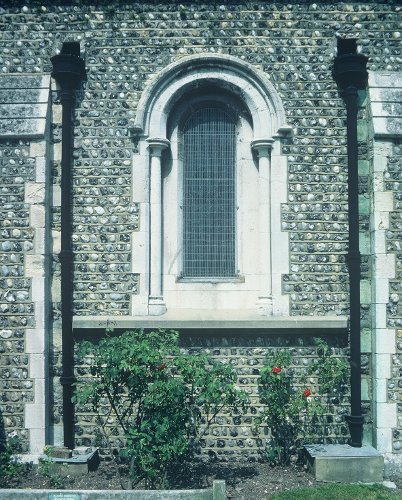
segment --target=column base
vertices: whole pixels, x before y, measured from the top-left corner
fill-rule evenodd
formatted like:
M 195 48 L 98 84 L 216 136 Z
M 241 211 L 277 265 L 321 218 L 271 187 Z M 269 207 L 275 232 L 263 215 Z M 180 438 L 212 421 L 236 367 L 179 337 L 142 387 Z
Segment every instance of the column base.
M 151 316 L 157 316 L 165 314 L 167 310 L 166 305 L 163 299 L 163 297 L 151 297 L 150 295 L 148 305 L 148 314 Z
M 273 314 L 273 302 L 272 297 L 259 297 L 256 305 L 260 316 L 272 316 Z

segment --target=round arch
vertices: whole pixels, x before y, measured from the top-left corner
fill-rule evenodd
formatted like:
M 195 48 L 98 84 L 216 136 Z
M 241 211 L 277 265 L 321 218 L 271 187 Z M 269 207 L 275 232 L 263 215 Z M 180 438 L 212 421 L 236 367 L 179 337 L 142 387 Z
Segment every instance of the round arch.
M 286 123 L 284 107 L 276 90 L 265 74 L 258 70 L 250 64 L 233 56 L 217 54 L 203 54 L 183 58 L 171 64 L 159 73 L 154 78 L 146 87 L 138 104 L 134 127 L 136 131 L 140 131 L 146 137 L 156 137 L 165 138 L 168 117 L 173 107 L 184 94 L 205 84 L 228 90 L 238 96 L 247 107 L 252 118 L 254 138 L 257 139 L 287 134 L 292 130 Z

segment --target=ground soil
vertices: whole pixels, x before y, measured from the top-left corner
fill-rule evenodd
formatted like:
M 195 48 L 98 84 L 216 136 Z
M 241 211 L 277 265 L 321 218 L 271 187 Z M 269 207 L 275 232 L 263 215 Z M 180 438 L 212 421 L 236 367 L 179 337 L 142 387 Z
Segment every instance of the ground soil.
M 316 482 L 312 475 L 299 466 L 275 467 L 262 463 L 248 464 L 233 463 L 229 464 L 191 464 L 181 469 L 179 474 L 172 481 L 172 489 L 204 488 L 210 485 L 214 479 L 222 479 L 226 481 L 228 499 L 245 500 L 262 500 L 279 491 L 301 487 L 319 487 L 320 483 Z M 96 471 L 87 474 L 73 475 L 66 471 L 61 471 L 56 468 L 30 467 L 16 478 L 10 486 L 14 488 L 35 489 L 47 488 L 80 489 L 95 489 L 102 490 L 125 489 L 129 487 L 125 470 L 120 469 L 120 473 L 116 466 L 110 463 L 102 462 Z M 402 491 L 402 475 L 398 478 L 390 478 L 396 483 L 398 490 Z M 136 486 L 141 489 L 141 485 Z

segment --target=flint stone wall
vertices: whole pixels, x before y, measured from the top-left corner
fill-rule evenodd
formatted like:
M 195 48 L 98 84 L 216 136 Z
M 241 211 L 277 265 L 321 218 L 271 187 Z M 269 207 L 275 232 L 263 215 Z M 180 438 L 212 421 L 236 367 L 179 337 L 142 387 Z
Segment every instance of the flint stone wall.
M 66 39 L 80 40 L 85 52 L 88 79 L 76 113 L 75 129 L 74 178 L 75 313 L 79 315 L 129 314 L 130 296 L 140 285 L 137 276 L 130 273 L 130 233 L 138 228 L 139 216 L 136 201 L 131 199 L 131 167 L 133 144 L 130 134 L 136 106 L 145 84 L 166 65 L 182 56 L 204 52 L 221 52 L 243 58 L 267 74 L 283 99 L 289 123 L 295 127 L 295 137 L 282 148 L 289 161 L 289 202 L 283 206 L 283 230 L 290 232 L 290 273 L 284 277 L 283 289 L 290 295 L 291 314 L 346 314 L 348 305 L 347 273 L 344 258 L 347 247 L 346 152 L 344 106 L 330 72 L 337 36 L 356 38 L 369 59 L 369 70 L 397 70 L 400 62 L 399 55 L 400 34 L 398 27 L 400 8 L 397 1 L 342 4 L 268 3 L 264 2 L 186 3 L 171 2 L 122 4 L 117 8 L 113 2 L 86 3 L 32 2 L 1 2 L 3 51 L 0 61 L 2 71 L 8 73 L 51 72 L 50 58 Z
M 45 374 L 47 343 L 45 335 L 49 297 L 46 293 L 48 276 L 45 270 L 50 239 L 47 230 L 48 190 L 47 159 L 49 154 L 46 132 L 49 128 L 49 75 L 10 75 L 0 74 L 0 177 L 1 182 L 0 201 L 0 260 L 1 264 L 0 275 L 0 387 L 2 394 L 0 408 L 0 441 L 11 436 L 18 438 L 20 452 L 37 451 L 44 446 L 45 408 L 46 401 Z
M 1 264 L 0 293 L 0 388 L 1 392 L 0 415 L 9 436 L 18 436 L 23 443 L 23 450 L 28 452 L 28 433 L 25 427 L 24 417 L 25 403 L 33 401 L 33 382 L 28 373 L 29 358 L 25 351 L 26 330 L 33 326 L 33 303 L 31 299 L 31 279 L 25 277 L 24 254 L 33 249 L 33 230 L 29 222 L 29 209 L 24 201 L 24 182 L 34 181 L 34 161 L 29 156 L 29 141 L 7 141 L 1 140 L 0 145 L 1 185 L 0 205 L 1 217 L 0 224 L 1 228 L 0 259 Z
M 397 426 L 394 430 L 393 435 L 393 451 L 402 452 L 402 243 L 402 147 L 401 140 L 393 140 L 392 151 L 392 155 L 389 159 L 387 171 L 385 175 L 387 190 L 391 191 L 393 195 L 395 210 L 391 212 L 389 232 L 387 231 L 387 251 L 395 255 L 395 278 L 389 281 L 389 301 L 387 305 L 387 326 L 396 330 L 396 351 L 392 358 L 392 376 L 389 382 L 389 392 L 388 396 L 389 400 L 397 404 Z
M 289 197 L 282 209 L 282 228 L 290 235 L 290 272 L 283 277 L 283 288 L 290 298 L 290 314 L 295 315 L 348 314 L 348 279 L 345 258 L 347 247 L 347 198 L 345 109 L 331 74 L 332 59 L 335 53 L 337 36 L 355 38 L 369 59 L 369 70 L 400 71 L 400 8 L 397 0 L 344 3 L 266 2 L 262 1 L 194 2 L 144 2 L 138 3 L 41 1 L 11 2 L 0 0 L 0 70 L 4 75 L 51 74 L 50 59 L 66 40 L 79 40 L 85 53 L 88 80 L 78 97 L 75 118 L 73 243 L 75 252 L 74 275 L 74 306 L 76 315 L 130 315 L 130 295 L 141 287 L 138 276 L 131 272 L 130 236 L 139 229 L 141 216 L 136 200 L 132 198 L 132 156 L 136 146 L 129 132 L 134 121 L 136 106 L 146 83 L 167 65 L 183 56 L 207 52 L 216 52 L 240 57 L 266 73 L 282 98 L 289 122 L 294 128 L 294 137 L 284 141 L 283 152 L 288 158 Z M 21 183 L 33 181 L 27 141 L 15 139 L 4 143 L 0 155 L 4 176 L 2 191 L 10 207 L 2 205 L 2 227 L 6 228 L 10 219 L 12 228 L 2 233 L 1 250 L 2 269 L 0 302 L 3 308 L 1 320 L 3 402 L 1 408 L 8 433 L 20 433 L 27 448 L 28 436 L 24 426 L 24 403 L 33 399 L 24 346 L 25 328 L 34 325 L 30 292 L 30 279 L 26 274 L 23 255 L 29 253 L 34 238 L 21 197 Z M 55 401 L 59 401 L 60 345 L 58 260 L 60 156 L 60 107 L 53 89 L 52 129 L 53 153 L 51 168 L 53 188 L 52 222 L 53 226 L 52 295 L 54 328 L 51 361 Z M 394 189 L 396 206 L 389 251 L 398 252 L 398 189 Z M 370 298 L 361 309 L 367 334 L 363 351 L 370 352 Z M 90 434 L 86 424 L 92 417 L 79 414 L 78 428 L 83 445 Z M 390 301 L 389 320 L 392 324 L 400 322 L 400 308 Z M 399 375 L 400 353 L 395 355 L 395 393 L 400 399 Z M 368 251 L 362 262 L 363 275 L 370 285 L 370 259 Z M 359 144 L 360 152 L 367 155 L 367 137 L 362 137 Z M 362 219 L 361 232 L 368 235 L 368 212 Z M 369 354 L 363 354 L 363 371 L 369 373 Z M 56 404 L 52 423 L 60 425 L 60 412 Z M 252 356 L 247 349 L 239 347 L 236 356 Z M 371 388 L 366 384 L 365 400 L 371 399 Z M 14 302 L 7 301 L 9 290 L 16 297 Z M 398 175 L 390 162 L 390 177 Z M 363 172 L 361 179 L 363 192 L 367 185 Z M 302 338 L 299 349 L 309 349 Z M 394 294 L 398 285 L 397 279 L 391 285 Z M 17 230 L 23 230 L 23 247 Z M 17 273 L 11 278 L 3 273 Z

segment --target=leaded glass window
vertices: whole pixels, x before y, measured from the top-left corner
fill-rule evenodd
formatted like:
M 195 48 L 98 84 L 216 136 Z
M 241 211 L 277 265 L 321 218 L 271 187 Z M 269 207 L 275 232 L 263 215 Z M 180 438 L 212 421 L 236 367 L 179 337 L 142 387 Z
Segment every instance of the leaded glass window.
M 196 278 L 223 278 L 235 276 L 236 257 L 236 124 L 233 118 L 224 110 L 218 107 L 208 106 L 194 111 L 184 125 L 182 138 L 183 144 L 183 277 Z

